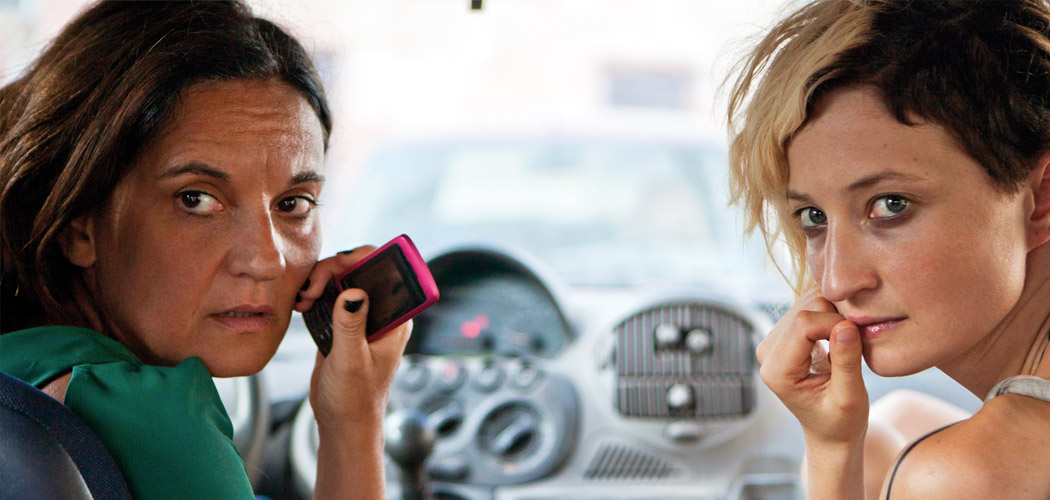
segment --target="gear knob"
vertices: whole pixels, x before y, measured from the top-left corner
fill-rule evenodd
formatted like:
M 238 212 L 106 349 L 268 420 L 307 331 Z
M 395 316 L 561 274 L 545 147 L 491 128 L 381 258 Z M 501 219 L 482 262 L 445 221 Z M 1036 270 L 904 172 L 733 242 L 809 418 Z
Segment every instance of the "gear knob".
M 435 442 L 435 432 L 426 425 L 426 416 L 414 410 L 402 409 L 396 411 L 385 418 L 384 425 L 385 451 L 400 469 L 402 496 L 403 500 L 424 500 L 430 498 L 429 489 L 426 484 L 423 465 L 429 457 Z

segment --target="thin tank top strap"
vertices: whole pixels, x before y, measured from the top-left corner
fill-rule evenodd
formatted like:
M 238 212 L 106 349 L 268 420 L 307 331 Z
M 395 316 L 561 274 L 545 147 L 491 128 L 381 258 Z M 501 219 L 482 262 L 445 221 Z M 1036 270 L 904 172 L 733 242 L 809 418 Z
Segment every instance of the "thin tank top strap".
M 892 489 L 894 479 L 902 461 L 912 450 L 916 446 L 921 442 L 931 436 L 943 430 L 955 425 L 960 422 L 954 422 L 956 423 L 949 424 L 934 430 L 917 439 L 908 445 L 898 458 L 894 466 L 887 486 L 885 498 L 882 500 L 889 500 Z
M 1050 380 L 1028 375 L 1018 375 L 1003 380 L 993 387 L 985 399 L 985 403 L 997 396 L 1005 394 L 1018 394 L 1038 399 L 1043 401 L 1050 402 Z M 889 500 L 894 479 L 901 463 L 914 447 L 927 438 L 958 423 L 958 422 L 941 427 L 928 433 L 908 445 L 896 462 L 892 471 L 884 500 Z
M 984 401 L 986 403 L 997 396 L 1005 394 L 1018 394 L 1038 399 L 1043 401 L 1050 402 L 1050 380 L 1028 375 L 1019 375 L 1005 379 L 994 386 L 986 397 Z

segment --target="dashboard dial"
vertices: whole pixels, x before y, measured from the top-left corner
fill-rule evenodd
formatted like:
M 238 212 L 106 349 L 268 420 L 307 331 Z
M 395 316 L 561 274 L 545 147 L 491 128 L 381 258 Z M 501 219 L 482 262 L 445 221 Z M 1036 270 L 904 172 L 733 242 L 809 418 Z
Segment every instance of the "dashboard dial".
M 441 277 L 435 276 L 442 295 L 441 300 L 416 319 L 413 337 L 418 340 L 408 347 L 413 352 L 430 355 L 484 355 L 552 357 L 568 344 L 570 335 L 559 309 L 542 285 L 524 276 L 503 272 L 466 279 L 461 275 L 453 282 L 442 283 Z
M 427 263 L 441 292 L 441 300 L 415 318 L 415 327 L 405 352 L 428 355 L 527 357 L 552 358 L 568 346 L 573 336 L 567 319 L 550 287 L 550 282 L 518 258 L 503 252 L 480 248 L 470 248 L 445 253 L 432 259 Z

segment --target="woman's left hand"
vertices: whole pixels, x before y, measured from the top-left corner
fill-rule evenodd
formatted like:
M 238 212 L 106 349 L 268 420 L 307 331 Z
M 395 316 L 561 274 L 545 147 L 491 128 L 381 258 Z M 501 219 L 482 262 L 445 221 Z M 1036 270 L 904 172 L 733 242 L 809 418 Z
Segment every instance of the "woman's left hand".
M 314 498 L 384 498 L 382 424 L 393 379 L 411 332 L 411 320 L 370 343 L 365 336 L 366 320 L 370 305 L 366 293 L 360 289 L 347 289 L 339 295 L 333 307 L 333 336 L 331 350 L 326 358 L 318 351 L 312 377 L 309 397 L 318 427 L 319 438 L 317 479 L 314 494 Z M 374 250 L 368 245 L 324 260 L 316 265 L 307 288 L 301 292 L 296 309 L 302 311 L 308 310 L 322 293 L 327 283 Z
M 365 334 L 366 320 L 370 304 L 365 291 L 358 289 L 347 289 L 339 295 L 333 307 L 333 334 L 332 347 L 327 357 L 318 352 L 311 381 L 310 399 L 319 427 L 381 426 L 392 381 L 411 332 L 412 322 L 408 322 L 371 343 L 367 341 Z M 376 249 L 371 246 L 364 246 L 318 262 L 311 275 L 309 287 L 301 293 L 302 300 L 297 303 L 296 309 L 302 311 L 309 309 L 320 295 L 327 283 Z M 346 304 L 363 301 L 353 313 L 347 310 Z

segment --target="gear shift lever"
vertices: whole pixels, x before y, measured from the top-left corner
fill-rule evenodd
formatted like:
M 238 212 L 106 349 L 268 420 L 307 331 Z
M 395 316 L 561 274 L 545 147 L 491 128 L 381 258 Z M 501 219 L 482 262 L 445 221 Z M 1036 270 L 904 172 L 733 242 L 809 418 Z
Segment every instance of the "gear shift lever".
M 399 468 L 402 500 L 428 500 L 432 498 L 425 476 L 424 465 L 433 449 L 436 433 L 426 425 L 426 417 L 415 410 L 401 409 L 387 416 L 384 423 L 385 451 Z

